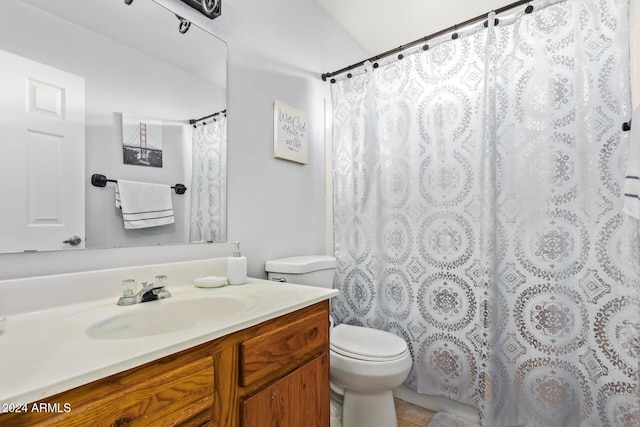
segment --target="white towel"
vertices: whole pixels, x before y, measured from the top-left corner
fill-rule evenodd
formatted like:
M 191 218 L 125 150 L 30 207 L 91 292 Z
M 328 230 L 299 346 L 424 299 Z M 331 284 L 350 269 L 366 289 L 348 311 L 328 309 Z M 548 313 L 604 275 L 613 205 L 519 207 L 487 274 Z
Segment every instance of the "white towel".
M 155 184 L 122 180 L 117 180 L 116 187 L 116 207 L 121 208 L 125 229 L 136 229 L 160 226 L 170 224 L 175 222 L 171 196 L 171 187 L 167 185 Z
M 640 107 L 637 107 L 633 114 L 629 136 L 630 140 L 624 186 L 624 201 L 623 212 L 632 217 L 640 220 Z

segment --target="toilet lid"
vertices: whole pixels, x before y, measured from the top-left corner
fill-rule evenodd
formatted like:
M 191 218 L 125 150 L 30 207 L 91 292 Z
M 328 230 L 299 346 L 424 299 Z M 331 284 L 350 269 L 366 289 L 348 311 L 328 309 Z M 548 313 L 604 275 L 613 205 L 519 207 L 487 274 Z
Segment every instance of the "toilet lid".
M 387 361 L 399 359 L 407 353 L 408 349 L 405 341 L 401 338 L 391 333 L 385 331 L 369 328 L 343 324 L 333 328 L 330 339 L 331 346 L 331 350 L 344 356 L 360 360 L 377 361 Z

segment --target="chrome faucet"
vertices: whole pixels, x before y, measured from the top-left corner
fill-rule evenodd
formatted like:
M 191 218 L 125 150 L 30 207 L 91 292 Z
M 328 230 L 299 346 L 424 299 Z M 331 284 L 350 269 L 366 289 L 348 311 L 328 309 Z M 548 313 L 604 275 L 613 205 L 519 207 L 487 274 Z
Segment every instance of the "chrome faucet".
M 130 287 L 132 281 L 126 281 L 125 290 L 122 296 L 118 300 L 117 305 L 121 305 L 123 306 L 130 305 L 163 299 L 171 297 L 171 293 L 166 289 L 166 276 L 162 275 L 160 276 L 156 276 L 156 281 L 151 283 L 143 282 L 142 285 L 142 289 L 136 294 L 134 294 Z

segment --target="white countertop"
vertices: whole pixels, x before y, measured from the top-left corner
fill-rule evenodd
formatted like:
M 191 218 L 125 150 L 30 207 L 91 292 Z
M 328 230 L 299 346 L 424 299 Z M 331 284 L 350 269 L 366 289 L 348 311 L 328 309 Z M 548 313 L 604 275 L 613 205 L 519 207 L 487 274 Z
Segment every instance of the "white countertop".
M 195 346 L 339 295 L 337 290 L 274 282 L 250 278 L 245 285 L 206 289 L 197 288 L 191 285 L 169 287 L 173 297 L 167 300 L 150 302 L 126 307 L 117 306 L 114 298 L 96 300 L 44 310 L 7 316 L 4 331 L 0 332 L 0 408 L 5 404 L 23 404 L 38 401 L 61 392 Z M 170 300 L 199 299 L 213 295 L 249 297 L 255 304 L 240 314 L 201 324 L 174 332 L 140 338 L 116 339 L 91 339 L 85 332 L 91 323 L 107 316 L 113 316 L 131 309 L 143 310 L 146 305 L 162 303 Z

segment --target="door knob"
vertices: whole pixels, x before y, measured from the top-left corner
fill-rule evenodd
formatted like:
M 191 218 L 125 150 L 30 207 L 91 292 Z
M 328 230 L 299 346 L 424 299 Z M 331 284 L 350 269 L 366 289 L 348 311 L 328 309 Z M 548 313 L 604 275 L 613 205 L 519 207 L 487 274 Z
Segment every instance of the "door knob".
M 76 246 L 80 244 L 82 240 L 79 236 L 75 236 L 75 235 L 62 242 L 68 244 L 72 246 Z

